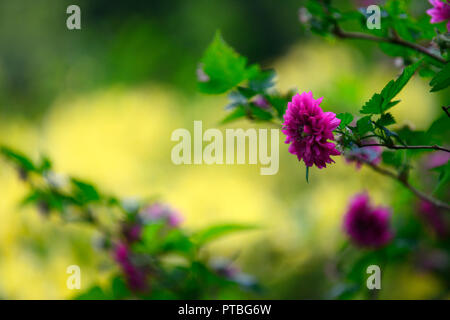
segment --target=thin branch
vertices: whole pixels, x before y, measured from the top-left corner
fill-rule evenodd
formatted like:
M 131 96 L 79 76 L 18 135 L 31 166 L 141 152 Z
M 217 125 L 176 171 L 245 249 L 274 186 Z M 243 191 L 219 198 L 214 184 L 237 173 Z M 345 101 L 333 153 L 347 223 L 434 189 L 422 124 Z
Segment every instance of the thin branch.
M 390 177 L 395 180 L 399 182 L 408 189 L 414 194 L 421 199 L 431 203 L 437 207 L 450 211 L 450 205 L 446 203 L 432 197 L 418 190 L 414 187 L 405 179 L 393 172 L 389 170 L 380 167 L 368 161 L 360 160 L 369 166 L 375 171 L 383 175 Z
M 431 52 L 426 48 L 417 44 L 404 40 L 398 37 L 389 38 L 374 36 L 374 35 L 356 32 L 349 32 L 342 30 L 335 21 L 335 25 L 333 29 L 333 34 L 340 38 L 345 39 L 356 39 L 372 41 L 377 42 L 388 43 L 409 48 L 419 52 L 428 56 L 442 63 L 446 64 L 447 62 L 445 59 Z
M 450 117 L 450 113 L 449 112 L 450 106 L 442 106 L 443 111 L 447 114 L 448 117 Z
M 399 150 L 402 149 L 421 150 L 421 149 L 426 150 L 437 150 L 441 151 L 448 152 L 450 153 L 450 149 L 445 148 L 437 145 L 427 146 L 420 146 L 422 145 L 416 146 L 410 146 L 394 145 L 390 145 L 374 143 L 369 143 L 371 144 L 363 144 L 357 145 L 361 148 L 364 147 L 375 146 L 386 147 L 386 148 Z

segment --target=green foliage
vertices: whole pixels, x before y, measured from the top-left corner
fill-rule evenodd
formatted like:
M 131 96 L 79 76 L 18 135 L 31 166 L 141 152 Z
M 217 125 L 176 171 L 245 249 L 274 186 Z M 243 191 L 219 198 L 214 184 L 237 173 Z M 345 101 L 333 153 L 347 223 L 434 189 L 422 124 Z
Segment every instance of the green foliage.
M 6 147 L 1 147 L 0 150 L 1 154 L 7 159 L 13 162 L 18 166 L 23 169 L 27 171 L 38 171 L 38 170 L 30 159 L 24 155 L 20 153 Z
M 384 164 L 392 166 L 395 168 L 399 168 L 402 165 L 403 161 L 403 157 L 402 153 L 398 152 L 390 151 L 384 151 L 382 154 L 382 159 Z
M 396 122 L 394 118 L 391 113 L 385 113 L 381 115 L 381 116 L 376 122 L 378 126 L 386 126 L 391 125 L 396 123 Z
M 363 114 L 381 114 L 396 105 L 400 101 L 391 101 L 401 91 L 411 78 L 422 63 L 423 62 L 419 61 L 405 68 L 400 76 L 395 81 L 391 80 L 383 89 L 378 95 L 378 93 L 374 94 L 370 100 L 364 105 L 360 111 Z
M 259 79 L 258 68 L 255 66 L 247 66 L 247 59 L 241 56 L 232 49 L 223 39 L 219 31 L 216 34 L 211 45 L 207 48 L 201 61 L 201 67 L 203 71 L 210 79 L 202 82 L 198 81 L 198 87 L 201 92 L 211 94 L 217 94 L 224 93 L 231 89 L 245 80 L 255 78 Z
M 221 225 L 217 225 L 206 228 L 197 232 L 193 236 L 193 240 L 196 244 L 201 246 L 206 244 L 222 236 L 238 232 L 249 230 L 253 230 L 258 227 L 251 225 L 229 224 L 223 224 Z
M 447 163 L 443 165 L 433 169 L 435 171 L 439 174 L 438 181 L 438 183 L 434 191 L 435 193 L 440 191 L 443 190 L 448 190 L 450 179 L 450 161 L 447 161 Z
M 22 200 L 22 205 L 34 205 L 43 215 L 56 214 L 64 221 L 88 224 L 95 228 L 102 236 L 104 244 L 102 248 L 114 257 L 117 244 L 126 245 L 127 251 L 121 253 L 117 262 L 122 269 L 121 274 L 115 274 L 111 281 L 111 286 L 107 288 L 95 285 L 79 295 L 77 299 L 111 299 L 146 298 L 195 299 L 209 297 L 223 290 L 234 290 L 239 293 L 244 285 L 248 291 L 248 285 L 239 283 L 239 278 L 234 279 L 220 273 L 209 265 L 209 261 L 199 255 L 200 248 L 211 241 L 232 233 L 254 229 L 254 226 L 230 224 L 209 227 L 193 234 L 170 224 L 165 217 L 155 217 L 151 221 L 143 222 L 139 208 L 147 208 L 149 204 L 137 203 L 135 210 L 129 210 L 123 206 L 122 202 L 101 192 L 92 184 L 69 176 L 64 182 L 57 182 L 51 169 L 51 162 L 45 157 L 38 165 L 21 153 L 2 147 L 0 151 L 5 158 L 14 164 L 20 172 L 28 172 L 23 178 L 30 190 L 28 195 Z M 140 281 L 152 281 L 148 289 L 137 292 L 128 284 L 128 272 L 143 272 L 146 278 Z M 177 256 L 183 259 L 175 264 L 166 265 L 165 258 L 170 256 Z M 138 238 L 129 234 L 130 230 L 135 230 L 139 228 Z
M 362 136 L 369 132 L 370 132 L 373 130 L 373 126 L 371 118 L 371 116 L 367 116 L 360 118 L 357 122 L 357 130 L 359 135 Z
M 435 75 L 431 81 L 430 84 L 432 87 L 430 91 L 434 92 L 442 90 L 446 88 L 450 85 L 450 63 L 447 63 L 442 69 L 442 70 Z
M 341 129 L 345 128 L 348 125 L 353 121 L 354 117 L 349 113 L 340 113 L 339 115 L 338 113 L 336 117 L 341 120 L 341 122 L 338 128 Z

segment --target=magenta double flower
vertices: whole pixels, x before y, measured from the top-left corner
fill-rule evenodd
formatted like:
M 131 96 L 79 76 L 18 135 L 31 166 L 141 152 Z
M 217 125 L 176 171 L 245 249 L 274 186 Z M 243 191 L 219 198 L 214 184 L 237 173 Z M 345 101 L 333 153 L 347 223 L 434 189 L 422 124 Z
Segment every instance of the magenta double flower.
M 388 208 L 378 207 L 372 207 L 368 195 L 364 193 L 356 195 L 351 201 L 349 208 L 344 218 L 344 222 L 343 224 L 344 230 L 355 244 L 362 247 L 378 248 L 388 243 L 393 237 L 393 233 L 390 227 L 390 217 L 391 213 Z
M 447 29 L 449 33 L 450 31 L 450 6 L 449 1 L 441 2 L 443 1 L 437 0 L 429 0 L 430 4 L 434 7 L 431 9 L 427 10 L 427 14 L 431 16 L 431 23 L 438 23 L 442 22 L 447 21 Z
M 324 98 L 314 99 L 312 92 L 304 93 L 295 95 L 289 103 L 285 114 L 282 132 L 287 136 L 285 143 L 290 143 L 289 152 L 297 156 L 299 161 L 303 160 L 307 168 L 316 165 L 319 169 L 325 168 L 327 163 L 334 163 L 330 156 L 335 155 L 340 155 L 340 152 L 336 149 L 336 145 L 328 140 L 334 140 L 333 132 L 339 125 L 341 120 L 337 118 L 335 114 L 331 112 L 325 112 L 321 109 L 320 104 Z

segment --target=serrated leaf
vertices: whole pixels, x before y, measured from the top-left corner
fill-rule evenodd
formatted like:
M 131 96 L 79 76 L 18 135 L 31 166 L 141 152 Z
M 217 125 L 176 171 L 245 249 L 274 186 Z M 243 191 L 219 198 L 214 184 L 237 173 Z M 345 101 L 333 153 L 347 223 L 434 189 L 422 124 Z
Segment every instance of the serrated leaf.
M 341 122 L 339 126 L 340 129 L 342 129 L 344 128 L 353 121 L 354 118 L 352 114 L 348 113 L 340 113 L 339 115 L 338 113 L 336 117 L 341 120 Z
M 223 224 L 221 225 L 217 225 L 206 228 L 195 233 L 192 237 L 193 241 L 199 245 L 203 245 L 223 236 L 238 232 L 252 230 L 256 229 L 257 227 L 253 225 L 229 224 Z
M 245 109 L 242 105 L 239 105 L 223 119 L 220 123 L 220 124 L 224 124 L 229 123 L 231 122 L 247 116 L 247 113 Z
M 409 81 L 416 71 L 421 64 L 422 60 L 415 63 L 406 67 L 403 71 L 401 75 L 394 81 L 389 82 L 387 86 L 382 90 L 381 94 L 384 99 L 386 104 L 390 103 L 393 98 L 400 92 Z
M 360 113 L 365 114 L 378 114 L 382 113 L 382 111 L 381 107 L 383 102 L 383 97 L 379 94 L 377 93 L 373 95 L 369 101 L 367 101 L 360 111 Z
M 377 125 L 382 126 L 386 126 L 391 125 L 396 123 L 395 119 L 394 118 L 391 113 L 384 113 L 386 114 L 382 114 L 380 118 L 376 121 Z
M 245 80 L 253 77 L 259 72 L 259 68 L 256 66 L 247 67 L 247 59 L 241 56 L 223 40 L 220 32 L 216 32 L 216 34 L 211 45 L 207 48 L 201 61 L 202 72 L 205 76 L 206 80 L 198 81 L 198 87 L 201 92 L 209 94 L 218 94 L 226 92 Z
M 417 69 L 421 65 L 422 61 L 419 61 L 414 64 L 410 65 L 405 68 L 400 76 L 396 80 L 392 80 L 382 89 L 381 93 L 377 93 L 373 95 L 371 99 L 366 103 L 360 111 L 363 114 L 381 114 L 396 105 L 400 101 L 391 101 L 404 87 L 408 82 L 414 74 Z
M 371 121 L 371 116 L 366 116 L 364 117 L 363 117 L 357 121 L 357 130 L 360 136 L 362 136 L 367 133 L 373 130 L 373 125 Z
M 447 63 L 442 70 L 435 75 L 431 81 L 430 84 L 432 87 L 430 91 L 433 92 L 439 91 L 446 88 L 450 85 L 450 63 Z

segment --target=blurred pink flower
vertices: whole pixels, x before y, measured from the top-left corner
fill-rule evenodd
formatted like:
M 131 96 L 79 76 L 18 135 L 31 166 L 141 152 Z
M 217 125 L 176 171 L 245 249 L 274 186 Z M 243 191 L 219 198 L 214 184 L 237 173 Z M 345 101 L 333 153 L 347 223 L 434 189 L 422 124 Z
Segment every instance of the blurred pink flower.
M 330 157 L 332 155 L 340 155 L 334 143 L 327 140 L 334 140 L 333 131 L 337 128 L 340 123 L 340 119 L 337 119 L 335 114 L 331 112 L 324 112 L 320 107 L 323 98 L 314 99 L 312 92 L 304 93 L 300 94 L 296 94 L 288 104 L 287 110 L 284 116 L 284 120 L 282 132 L 287 136 L 285 143 L 290 143 L 289 152 L 297 156 L 299 161 L 303 160 L 306 166 L 310 167 L 315 165 L 320 169 L 326 167 L 326 163 L 335 163 Z
M 449 33 L 450 31 L 450 5 L 448 1 L 444 2 L 443 2 L 439 0 L 429 0 L 430 4 L 434 7 L 432 9 L 426 10 L 427 14 L 431 16 L 431 20 L 430 23 L 438 23 L 442 22 L 447 21 L 447 29 Z
M 266 99 L 263 95 L 256 95 L 253 100 L 252 102 L 257 106 L 263 109 L 266 109 L 270 107 L 270 105 Z
M 385 245 L 393 238 L 393 234 L 390 228 L 390 210 L 386 208 L 378 207 L 375 208 L 371 207 L 369 197 L 366 193 L 355 195 L 351 201 L 347 212 L 344 218 L 343 226 L 345 231 L 354 243 L 362 247 L 378 248 Z
M 441 166 L 447 163 L 450 159 L 450 153 L 443 151 L 437 151 L 432 153 L 427 157 L 426 162 L 426 168 L 431 169 Z
M 131 225 L 125 225 L 121 228 L 123 229 L 122 231 L 124 235 L 126 240 L 130 243 L 132 243 L 140 240 L 141 235 L 142 231 L 142 226 L 138 224 L 135 224 Z
M 419 212 L 422 217 L 431 227 L 436 233 L 439 237 L 444 238 L 447 236 L 448 232 L 445 221 L 440 210 L 436 206 L 431 203 L 427 201 L 421 201 L 419 207 Z
M 128 285 L 131 290 L 136 291 L 145 291 L 148 287 L 146 273 L 144 270 L 138 267 L 133 264 L 131 258 L 131 254 L 129 248 L 126 244 L 122 243 L 118 243 L 114 250 L 114 257 L 115 261 L 119 264 L 125 276 Z
M 382 147 L 378 146 L 367 146 L 369 147 L 357 148 L 353 149 L 345 153 L 345 158 L 348 163 L 355 162 L 357 169 L 360 169 L 363 163 L 367 162 L 371 163 L 375 165 L 379 164 L 381 161 Z M 375 141 L 367 140 L 368 144 L 372 143 Z
M 166 205 L 158 203 L 154 203 L 156 204 L 151 205 L 141 211 L 140 214 L 141 217 L 145 224 L 146 223 L 158 220 L 166 220 L 171 227 L 178 227 L 184 220 L 183 216 L 177 211 L 173 209 Z

